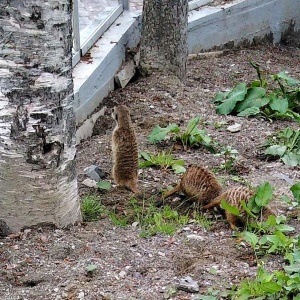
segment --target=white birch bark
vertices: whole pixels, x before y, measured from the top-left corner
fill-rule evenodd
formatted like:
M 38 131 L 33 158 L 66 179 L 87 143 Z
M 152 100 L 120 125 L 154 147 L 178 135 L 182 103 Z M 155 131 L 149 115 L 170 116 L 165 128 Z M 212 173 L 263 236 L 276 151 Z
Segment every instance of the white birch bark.
M 0 220 L 5 221 L 10 228 L 15 231 L 25 227 L 42 223 L 52 223 L 60 227 L 64 227 L 72 224 L 81 218 L 77 187 L 77 179 L 75 165 L 75 118 L 73 110 L 73 88 L 71 64 L 72 52 L 71 0 L 1 0 L 0 5 L 0 195 Z

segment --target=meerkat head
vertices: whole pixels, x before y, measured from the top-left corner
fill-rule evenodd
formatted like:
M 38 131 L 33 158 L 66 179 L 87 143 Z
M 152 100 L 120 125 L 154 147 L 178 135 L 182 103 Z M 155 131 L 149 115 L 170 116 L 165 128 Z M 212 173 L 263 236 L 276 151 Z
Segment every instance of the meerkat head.
M 116 121 L 118 123 L 130 122 L 130 113 L 128 107 L 124 105 L 119 105 L 115 107 L 114 107 L 112 112 L 112 116 Z

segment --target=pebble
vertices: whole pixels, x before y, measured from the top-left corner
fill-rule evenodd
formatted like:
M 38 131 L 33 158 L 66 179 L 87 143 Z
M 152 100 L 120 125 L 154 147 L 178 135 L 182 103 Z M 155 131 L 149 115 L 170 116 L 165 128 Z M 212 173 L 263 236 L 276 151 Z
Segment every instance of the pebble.
M 97 187 L 97 183 L 96 181 L 89 178 L 86 178 L 86 179 L 82 181 L 82 184 L 88 187 L 92 187 L 95 188 Z
M 193 280 L 190 276 L 187 276 L 179 280 L 179 282 L 177 286 L 178 289 L 181 290 L 185 291 L 189 293 L 195 293 L 199 292 L 199 286 L 197 282 Z
M 123 278 L 122 279 L 126 277 L 127 274 L 126 271 L 122 270 L 121 273 L 120 271 L 118 275 L 121 277 L 119 278 Z
M 85 294 L 84 293 L 82 290 L 80 293 L 79 291 L 77 298 L 80 299 L 84 299 Z
M 195 240 L 202 241 L 206 239 L 202 236 L 201 236 L 194 234 L 189 234 L 188 236 L 187 234 L 187 239 L 191 240 Z
M 239 132 L 241 129 L 241 124 L 236 123 L 227 127 L 227 130 L 233 133 L 235 132 Z

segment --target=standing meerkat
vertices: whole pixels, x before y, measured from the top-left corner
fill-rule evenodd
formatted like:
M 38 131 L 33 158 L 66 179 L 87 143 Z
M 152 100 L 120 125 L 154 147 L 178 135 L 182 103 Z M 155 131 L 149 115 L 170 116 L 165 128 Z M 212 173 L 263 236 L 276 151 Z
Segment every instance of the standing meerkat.
M 195 199 L 199 202 L 204 204 L 209 202 L 220 194 L 222 190 L 222 186 L 217 180 L 214 174 L 209 170 L 203 167 L 199 166 L 191 166 L 182 177 L 179 183 L 171 190 L 163 194 L 163 197 L 166 198 L 177 192 L 182 192 L 189 197 Z
M 229 204 L 238 208 L 240 215 L 238 216 L 233 214 L 226 210 L 225 211 L 226 218 L 232 229 L 236 231 L 238 222 L 245 223 L 247 219 L 247 215 L 246 211 L 242 208 L 242 200 L 247 204 L 251 198 L 255 195 L 255 191 L 243 186 L 238 187 L 234 187 L 229 189 L 217 197 L 210 203 L 202 207 L 202 209 L 210 209 L 216 207 L 220 207 L 221 201 L 224 200 Z M 263 209 L 262 214 L 264 220 L 270 215 L 274 215 L 275 214 L 268 206 Z
M 116 183 L 121 186 L 129 187 L 134 193 L 138 193 L 138 149 L 136 137 L 135 133 L 130 116 L 129 109 L 124 105 L 119 105 L 113 108 L 112 116 L 116 121 L 117 124 L 112 134 L 112 151 L 113 165 L 112 172 L 113 178 Z

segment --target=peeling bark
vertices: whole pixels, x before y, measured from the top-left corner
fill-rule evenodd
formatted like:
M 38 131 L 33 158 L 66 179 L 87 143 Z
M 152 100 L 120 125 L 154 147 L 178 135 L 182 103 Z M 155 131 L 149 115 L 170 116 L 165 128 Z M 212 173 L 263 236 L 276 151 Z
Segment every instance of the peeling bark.
M 75 117 L 73 109 L 72 50 L 71 0 L 13 0 L 2 0 L 0 4 L 0 193 L 0 217 L 11 229 L 15 230 L 40 223 L 52 223 L 60 227 L 67 226 L 80 219 L 80 209 L 78 195 L 75 162 Z
M 148 74 L 156 70 L 158 70 L 167 74 L 170 73 L 183 80 L 185 79 L 186 71 L 186 65 L 188 52 L 187 43 L 188 6 L 188 0 L 144 0 L 143 3 L 142 29 L 141 46 L 141 60 L 140 65 L 142 73 Z

